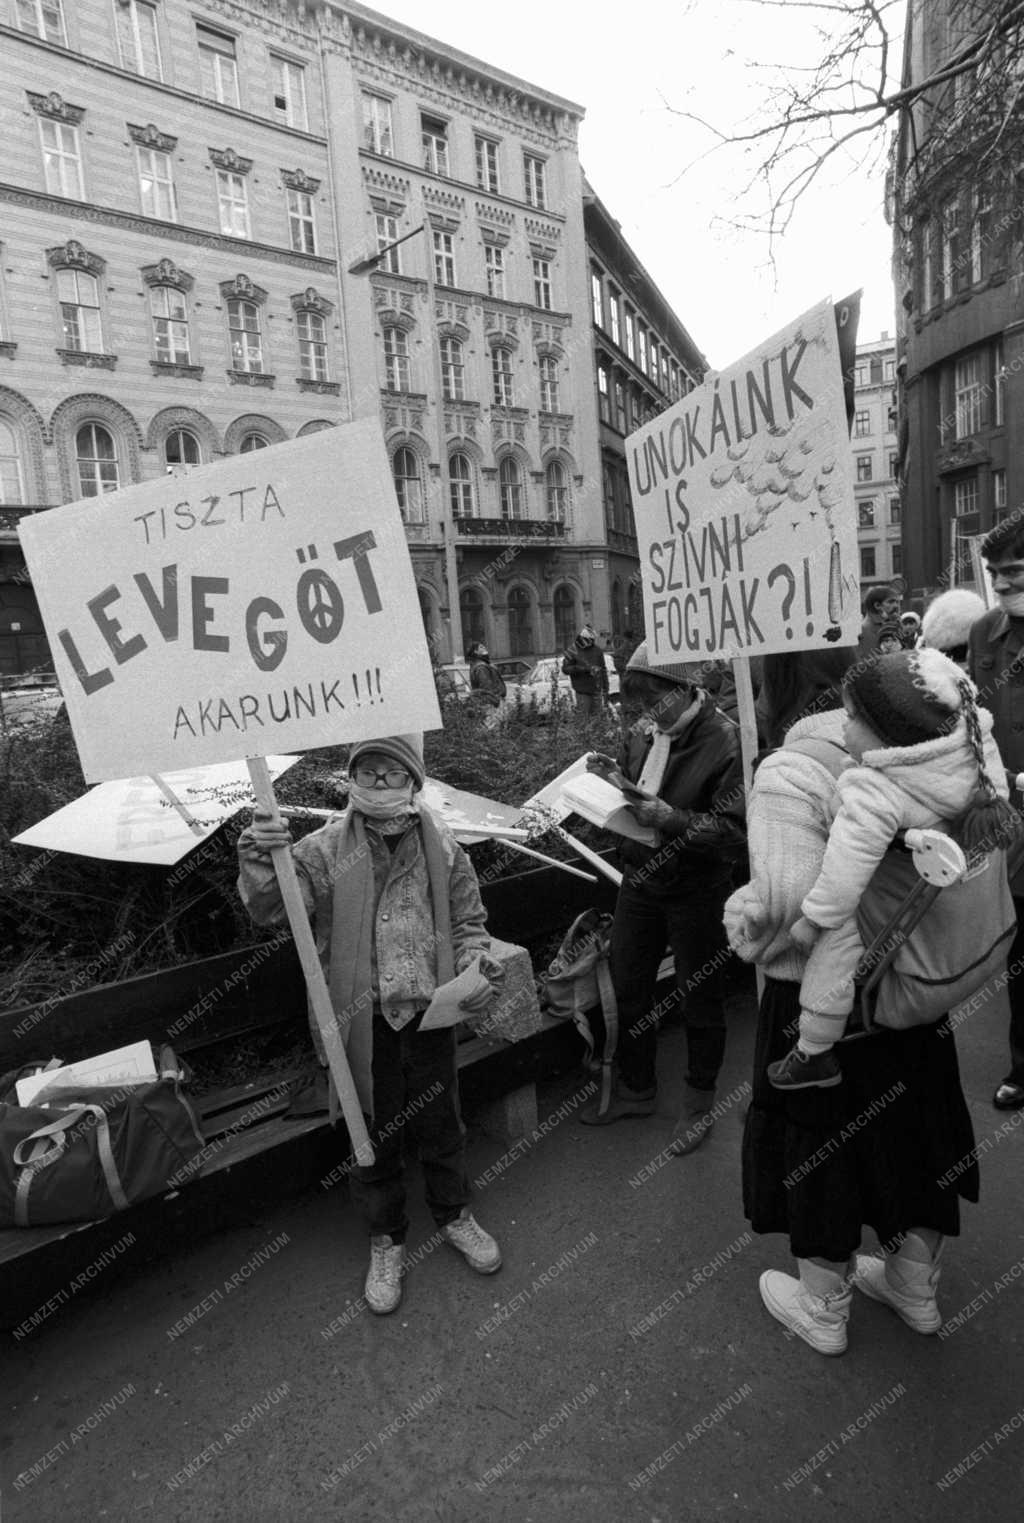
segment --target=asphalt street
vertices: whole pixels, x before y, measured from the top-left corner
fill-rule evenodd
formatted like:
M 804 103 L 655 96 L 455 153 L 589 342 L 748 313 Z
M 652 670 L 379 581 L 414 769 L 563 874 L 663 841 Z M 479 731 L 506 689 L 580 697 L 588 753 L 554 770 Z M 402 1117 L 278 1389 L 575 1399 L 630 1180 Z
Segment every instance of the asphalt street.
M 514 1147 L 472 1129 L 470 1155 L 478 1218 L 501 1239 L 506 1261 L 496 1277 L 476 1277 L 448 1246 L 436 1244 L 416 1180 L 406 1300 L 393 1318 L 375 1319 L 360 1303 L 367 1250 L 342 1186 L 246 1202 L 212 1236 L 171 1242 L 160 1256 L 121 1251 L 89 1294 L 71 1300 L 30 1335 L 5 1341 L 3 1523 L 152 1519 L 156 1523 L 326 1523 L 330 1520 L 439 1520 L 443 1523 L 686 1523 L 690 1520 L 949 1519 L 1010 1523 L 1024 1504 L 1024 1225 L 1021 1187 L 1024 1113 L 997 1114 L 989 1099 L 1005 1061 L 1006 1012 L 993 1001 L 960 1029 L 961 1064 L 981 1151 L 982 1203 L 965 1209 L 964 1235 L 949 1246 L 941 1288 L 945 1336 L 917 1336 L 884 1307 L 855 1295 L 848 1353 L 828 1360 L 786 1334 L 761 1307 L 756 1280 L 764 1267 L 789 1267 L 784 1240 L 750 1236 L 740 1203 L 739 1152 L 753 1034 L 753 997 L 730 1001 L 731 1036 L 714 1138 L 689 1160 L 663 1157 L 682 1083 L 683 1034 L 662 1035 L 660 1114 L 593 1132 L 576 1119 L 581 1077 L 543 1087 L 539 1112 L 547 1127 Z

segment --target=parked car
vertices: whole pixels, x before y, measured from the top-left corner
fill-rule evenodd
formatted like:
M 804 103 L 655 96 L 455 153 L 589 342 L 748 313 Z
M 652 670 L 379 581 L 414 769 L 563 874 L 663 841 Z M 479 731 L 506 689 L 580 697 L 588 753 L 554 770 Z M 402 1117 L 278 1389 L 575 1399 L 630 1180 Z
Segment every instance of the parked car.
M 12 676 L 0 677 L 0 727 L 8 729 L 16 725 L 51 719 L 62 705 L 63 697 L 54 672 L 41 671 Z
M 508 685 L 523 682 L 534 666 L 535 662 L 521 658 L 501 658 L 492 663 Z
M 443 703 L 447 701 L 462 701 L 471 697 L 470 666 L 468 662 L 444 663 L 434 669 L 434 674 L 439 700 Z
M 502 713 L 519 713 L 528 718 L 540 717 L 550 713 L 553 701 L 563 702 L 569 707 L 575 707 L 576 697 L 569 677 L 561 671 L 562 654 L 539 659 L 520 682 L 509 682 Z M 605 652 L 605 660 L 609 681 L 609 698 L 611 702 L 618 702 L 620 681 L 610 654 Z

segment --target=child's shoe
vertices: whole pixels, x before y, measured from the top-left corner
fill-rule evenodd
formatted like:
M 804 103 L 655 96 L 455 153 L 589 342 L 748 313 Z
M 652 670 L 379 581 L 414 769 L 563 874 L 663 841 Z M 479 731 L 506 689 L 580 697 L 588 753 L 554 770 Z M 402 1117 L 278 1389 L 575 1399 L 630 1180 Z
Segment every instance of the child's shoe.
M 377 1315 L 390 1314 L 397 1309 L 402 1299 L 405 1250 L 403 1244 L 395 1244 L 389 1234 L 371 1236 L 371 1257 L 364 1290 L 365 1299 L 370 1310 Z
M 810 1087 L 830 1087 L 838 1085 L 843 1081 L 841 1069 L 832 1049 L 818 1054 L 806 1054 L 797 1045 L 783 1059 L 768 1065 L 766 1072 L 768 1080 L 773 1088 L 781 1090 L 794 1090 Z
M 501 1266 L 502 1260 L 500 1250 L 496 1242 L 476 1221 L 468 1209 L 464 1207 L 456 1219 L 441 1228 L 444 1238 L 461 1254 L 472 1269 L 481 1274 L 495 1273 Z

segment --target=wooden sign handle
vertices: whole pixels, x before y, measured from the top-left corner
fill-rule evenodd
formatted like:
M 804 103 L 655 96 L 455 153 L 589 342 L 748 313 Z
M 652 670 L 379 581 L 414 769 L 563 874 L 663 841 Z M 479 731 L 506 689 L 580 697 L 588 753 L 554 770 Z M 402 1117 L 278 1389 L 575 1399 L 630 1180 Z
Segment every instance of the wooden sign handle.
M 312 1009 L 323 1043 L 356 1160 L 365 1167 L 374 1163 L 374 1154 L 332 1006 L 327 985 L 289 847 L 280 847 L 271 853 L 288 920 L 304 975 Z M 257 803 L 277 822 L 281 820 L 266 759 L 258 757 L 246 759 Z
M 753 764 L 758 749 L 757 728 L 749 656 L 734 657 L 732 663 L 737 696 L 744 790 L 748 801 L 751 793 Z M 764 991 L 764 974 L 761 966 L 757 965 L 755 971 L 757 993 L 759 1003 Z

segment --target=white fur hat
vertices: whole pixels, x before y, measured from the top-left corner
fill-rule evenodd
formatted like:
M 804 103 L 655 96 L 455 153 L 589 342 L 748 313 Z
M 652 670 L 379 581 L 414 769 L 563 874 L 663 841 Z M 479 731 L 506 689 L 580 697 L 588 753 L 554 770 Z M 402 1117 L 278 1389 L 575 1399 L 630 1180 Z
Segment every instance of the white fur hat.
M 923 616 L 921 633 L 924 644 L 935 649 L 946 651 L 966 644 L 971 626 L 986 613 L 986 605 L 978 594 L 962 588 L 954 588 L 937 596 L 929 605 Z

